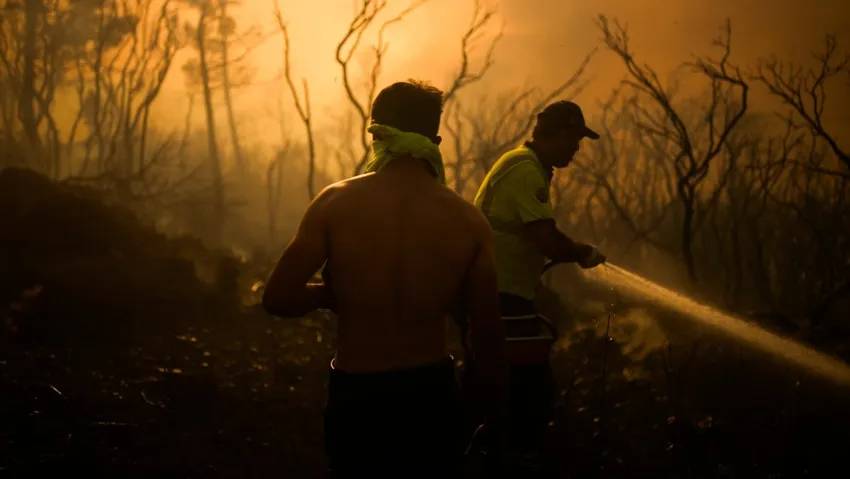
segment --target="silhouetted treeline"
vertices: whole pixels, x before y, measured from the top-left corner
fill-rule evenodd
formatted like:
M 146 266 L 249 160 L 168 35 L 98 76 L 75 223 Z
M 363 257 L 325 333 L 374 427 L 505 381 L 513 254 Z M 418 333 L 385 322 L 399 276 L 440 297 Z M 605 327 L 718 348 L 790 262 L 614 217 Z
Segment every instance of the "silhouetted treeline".
M 736 63 L 732 22 L 720 27 L 715 52 L 701 52 L 678 73 L 703 86 L 696 94 L 685 95 L 630 48 L 628 32 L 615 20 L 599 17 L 600 47 L 563 73 L 563 82 L 548 90 L 519 86 L 499 91 L 481 91 L 501 37 L 494 20 L 495 10 L 476 1 L 467 31 L 460 36 L 457 68 L 444 85 L 446 100 L 442 135 L 449 185 L 466 198 L 471 197 L 489 166 L 499 155 L 528 136 L 535 113 L 553 99 L 579 95 L 596 55 L 612 55 L 622 61 L 623 82 L 598 109 L 586 104 L 590 123 L 605 133 L 599 142 L 586 142 L 577 163 L 558 175 L 554 190 L 560 222 L 575 236 L 594 241 L 616 261 L 724 307 L 794 329 L 813 340 L 848 331 L 850 284 L 850 213 L 847 202 L 850 161 L 836 125 L 824 123 L 824 108 L 847 86 L 848 56 L 831 34 L 809 64 L 792 64 L 781 58 L 766 58 L 750 66 Z M 274 255 L 289 236 L 305 204 L 324 184 L 360 172 L 367 154 L 369 106 L 383 78 L 380 69 L 393 59 L 393 30 L 404 28 L 405 18 L 425 2 L 397 8 L 383 2 L 360 2 L 329 58 L 335 60 L 341 76 L 339 116 L 319 119 L 311 109 L 310 78 L 303 78 L 289 60 L 290 51 L 305 47 L 289 39 L 286 10 L 269 9 L 279 27 L 267 34 L 235 20 L 239 2 L 212 0 L 155 1 L 121 0 L 24 0 L 0 2 L 0 120 L 0 166 L 27 166 L 59 182 L 91 185 L 154 219 L 165 231 L 195 234 L 210 244 L 233 247 L 242 257 Z M 233 90 L 252 88 L 249 55 L 258 42 L 273 35 L 281 42 L 280 119 L 280 143 L 268 152 L 241 135 Z M 182 74 L 189 92 L 184 105 L 167 110 L 187 112 L 179 127 L 158 127 L 153 114 L 166 78 Z M 753 111 L 751 98 L 757 89 L 774 100 L 772 111 Z M 204 124 L 193 125 L 194 107 L 203 107 Z

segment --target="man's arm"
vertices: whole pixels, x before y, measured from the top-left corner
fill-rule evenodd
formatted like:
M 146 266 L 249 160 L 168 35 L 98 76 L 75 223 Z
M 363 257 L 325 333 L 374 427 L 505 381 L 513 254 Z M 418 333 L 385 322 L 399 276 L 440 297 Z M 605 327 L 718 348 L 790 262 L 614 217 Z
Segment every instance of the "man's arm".
M 554 262 L 578 262 L 581 266 L 586 268 L 595 266 L 605 261 L 605 256 L 598 252 L 593 246 L 573 241 L 558 229 L 554 220 L 550 218 L 533 221 L 523 224 L 523 234 L 538 247 L 543 254 Z
M 504 351 L 505 339 L 504 325 L 499 313 L 499 303 L 492 234 L 485 218 L 476 211 L 476 235 L 479 239 L 479 245 L 475 256 L 465 278 L 464 297 L 469 318 L 469 343 L 471 347 L 476 376 L 475 380 L 480 386 L 479 392 L 483 395 L 484 407 L 489 415 L 497 413 L 505 394 L 506 366 Z
M 584 267 L 592 267 L 606 260 L 593 246 L 575 242 L 557 229 L 548 197 L 549 185 L 537 168 L 532 163 L 526 162 L 514 167 L 502 181 L 507 183 L 503 186 L 513 193 L 511 198 L 517 217 L 522 224 L 522 234 L 536 246 L 540 252 L 554 262 L 577 262 Z
M 267 281 L 262 300 L 263 307 L 270 314 L 283 317 L 300 317 L 316 309 L 330 306 L 332 296 L 329 287 L 323 283 L 307 283 L 328 257 L 327 201 L 332 192 L 326 189 L 309 205 L 295 236 L 285 250 Z

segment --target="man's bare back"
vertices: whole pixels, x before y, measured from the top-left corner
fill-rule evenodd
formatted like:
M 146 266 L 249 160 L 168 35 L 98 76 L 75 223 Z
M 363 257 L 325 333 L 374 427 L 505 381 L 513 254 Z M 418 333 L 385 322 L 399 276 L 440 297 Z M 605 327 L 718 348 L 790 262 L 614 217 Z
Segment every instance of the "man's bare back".
M 322 192 L 310 206 L 295 238 L 285 252 L 267 287 L 268 307 L 273 307 L 274 295 L 285 295 L 293 281 L 306 280 L 327 260 L 332 276 L 330 287 L 339 319 L 339 331 L 336 366 L 343 371 L 360 372 L 401 369 L 434 362 L 447 357 L 446 335 L 448 314 L 459 301 L 467 304 L 474 324 L 476 318 L 496 318 L 495 287 L 489 226 L 478 210 L 435 180 L 421 161 L 408 158 L 395 161 L 379 173 L 363 175 L 333 185 Z M 281 264 L 289 266 L 289 271 L 279 271 Z
M 366 168 L 372 173 L 334 184 L 321 192 L 307 209 L 295 235 L 270 276 L 263 297 L 263 307 L 274 316 L 299 317 L 318 308 L 331 308 L 339 314 L 336 367 L 328 373 L 328 395 L 324 418 L 328 464 L 332 476 L 349 477 L 395 476 L 413 466 L 421 477 L 454 477 L 459 473 L 466 442 L 461 400 L 454 365 L 447 357 L 447 320 L 450 313 L 463 308 L 468 320 L 466 343 L 469 351 L 464 389 L 483 417 L 498 417 L 502 409 L 505 379 L 504 329 L 500 319 L 492 235 L 485 216 L 445 187 L 445 170 L 438 146 L 441 140 L 438 134 L 443 100 L 441 91 L 422 83 L 411 81 L 390 84 L 376 96 L 371 109 L 372 122 L 366 130 L 372 135 L 371 156 Z M 321 283 L 309 282 L 324 264 Z

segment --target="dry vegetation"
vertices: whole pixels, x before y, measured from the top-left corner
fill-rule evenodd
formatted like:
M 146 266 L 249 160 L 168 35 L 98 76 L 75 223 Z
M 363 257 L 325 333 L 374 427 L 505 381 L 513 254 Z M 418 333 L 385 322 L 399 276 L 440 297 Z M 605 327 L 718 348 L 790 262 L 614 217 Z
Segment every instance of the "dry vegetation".
M 309 83 L 290 63 L 286 10 L 275 10 L 277 31 L 266 33 L 238 24 L 231 14 L 240 4 L 228 1 L 0 0 L 0 310 L 0 472 L 36 474 L 73 467 L 112 475 L 311 476 L 322 460 L 320 425 L 324 372 L 333 344 L 333 321 L 320 317 L 275 324 L 256 309 L 255 290 L 307 202 L 323 185 L 360 171 L 369 149 L 364 128 L 384 64 L 392 58 L 392 34 L 424 1 L 394 11 L 386 2 L 363 0 L 330 56 L 337 61 L 344 91 L 343 115 L 317 136 Z M 569 98 L 580 92 L 594 55 L 613 55 L 622 61 L 624 80 L 603 105 L 584 108 L 603 139 L 586 145 L 575 165 L 559 174 L 552 190 L 560 223 L 567 230 L 597 243 L 615 262 L 850 361 L 850 160 L 836 128 L 824 122 L 824 109 L 850 79 L 847 51 L 831 34 L 806 65 L 769 57 L 751 66 L 736 63 L 733 23 L 720 27 L 715 51 L 694 58 L 683 72 L 704 85 L 701 94 L 686 97 L 631 50 L 628 31 L 614 19 L 598 18 L 601 42 L 550 91 L 527 88 L 482 92 L 476 88 L 495 60 L 494 10 L 476 1 L 467 31 L 458 40 L 458 65 L 446 91 L 443 149 L 450 186 L 470 198 L 492 161 L 529 134 L 535 113 L 554 98 Z M 551 443 L 562 477 L 608 474 L 685 477 L 812 477 L 838 459 L 850 429 L 842 390 L 749 352 L 709 332 L 689 330 L 661 311 L 636 314 L 636 305 L 620 301 L 608 312 L 609 297 L 574 278 L 561 277 L 549 285 L 567 299 L 548 298 L 551 308 L 559 307 L 567 339 L 553 359 L 560 386 Z M 240 137 L 232 90 L 251 87 L 250 51 L 263 37 L 281 34 L 281 87 L 298 113 L 299 129 L 282 127 L 280 144 L 268 159 Z M 191 92 L 185 126 L 170 132 L 158 129 L 150 115 L 167 75 L 184 75 Z M 752 113 L 749 98 L 757 89 L 776 100 L 776 115 Z M 350 67 L 353 58 L 368 60 L 367 77 L 357 78 Z M 197 95 L 205 113 L 202 129 L 190 122 Z M 190 54 L 185 65 L 173 64 L 178 52 Z

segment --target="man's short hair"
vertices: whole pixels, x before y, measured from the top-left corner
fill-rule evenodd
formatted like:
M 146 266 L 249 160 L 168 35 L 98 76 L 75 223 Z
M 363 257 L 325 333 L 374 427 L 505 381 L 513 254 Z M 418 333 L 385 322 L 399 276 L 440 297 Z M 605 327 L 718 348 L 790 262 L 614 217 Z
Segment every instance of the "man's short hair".
M 373 103 L 371 116 L 373 122 L 396 128 L 403 131 L 419 133 L 430 138 L 436 137 L 438 132 L 442 110 L 442 91 L 423 82 L 412 80 L 405 82 L 397 82 L 383 89 L 376 97 Z
M 592 139 L 598 139 L 600 135 L 586 126 L 584 116 L 581 109 L 578 105 L 571 101 L 561 100 L 553 103 L 549 105 L 537 115 L 537 120 L 532 134 L 534 139 L 550 138 L 560 133 L 565 130 L 573 130 L 578 132 L 584 137 L 588 137 Z

